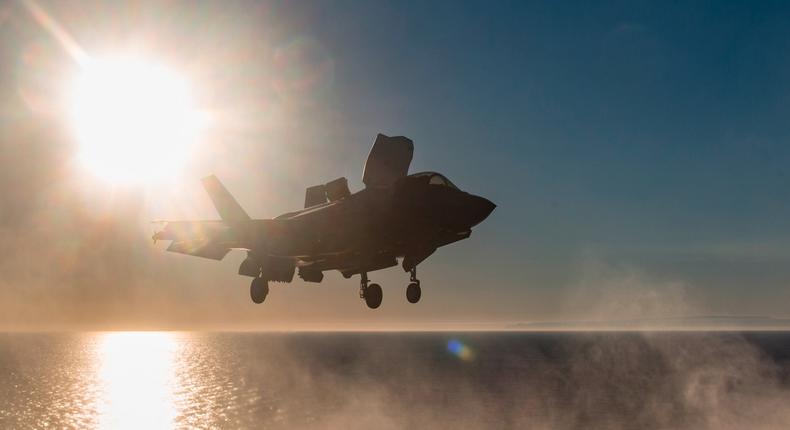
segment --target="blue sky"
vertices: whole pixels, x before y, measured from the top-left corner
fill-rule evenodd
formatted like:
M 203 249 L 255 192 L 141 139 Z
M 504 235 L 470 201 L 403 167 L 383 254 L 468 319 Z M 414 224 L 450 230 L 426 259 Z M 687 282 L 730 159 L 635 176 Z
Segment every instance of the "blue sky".
M 644 271 L 654 277 L 680 280 L 723 311 L 782 312 L 774 298 L 784 297 L 790 275 L 790 225 L 788 121 L 790 114 L 790 11 L 787 3 L 709 2 L 678 4 L 664 2 L 574 3 L 534 2 L 460 3 L 456 2 L 358 3 L 323 4 L 315 33 L 334 54 L 338 65 L 334 93 L 351 118 L 392 116 L 379 128 L 412 136 L 418 144 L 415 165 L 437 166 L 465 188 L 489 196 L 501 206 L 482 229 L 487 251 L 499 261 L 476 262 L 499 269 L 489 271 L 513 289 L 555 288 L 571 281 L 579 259 L 594 258 Z

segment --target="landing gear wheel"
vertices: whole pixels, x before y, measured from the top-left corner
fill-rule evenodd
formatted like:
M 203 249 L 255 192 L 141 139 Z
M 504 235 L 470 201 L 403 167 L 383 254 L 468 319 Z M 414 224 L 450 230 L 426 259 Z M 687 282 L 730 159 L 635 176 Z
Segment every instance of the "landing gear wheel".
M 419 302 L 421 295 L 421 291 L 420 282 L 417 278 L 417 274 L 416 265 L 409 270 L 410 274 L 410 283 L 407 288 L 406 293 L 407 301 L 413 304 Z
M 374 309 L 378 308 L 382 302 L 383 294 L 381 287 L 377 284 L 374 283 L 367 286 L 364 291 L 364 299 L 366 303 L 369 308 Z
M 268 282 L 261 278 L 253 278 L 250 288 L 250 295 L 253 302 L 257 304 L 263 303 L 267 296 L 269 291 Z
M 420 301 L 421 295 L 421 288 L 418 282 L 413 282 L 408 285 L 406 292 L 406 296 L 409 303 L 416 303 Z

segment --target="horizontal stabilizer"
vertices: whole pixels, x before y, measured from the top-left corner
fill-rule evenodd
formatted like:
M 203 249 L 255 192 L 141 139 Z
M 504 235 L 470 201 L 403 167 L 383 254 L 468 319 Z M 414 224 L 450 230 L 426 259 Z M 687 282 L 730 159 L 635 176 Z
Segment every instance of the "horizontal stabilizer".
M 239 246 L 232 238 L 230 227 L 223 221 L 215 221 L 168 221 L 164 229 L 155 233 L 153 237 L 154 241 L 163 240 L 173 241 L 166 250 L 169 251 L 217 260 L 221 260 L 231 249 Z
M 251 220 L 249 216 L 223 185 L 216 176 L 212 175 L 202 179 L 203 186 L 209 195 L 216 209 L 223 220 L 230 223 L 237 223 Z
M 209 221 L 163 221 L 167 223 L 164 229 L 156 233 L 153 238 L 156 240 L 169 240 L 178 241 L 202 239 L 211 239 L 216 238 L 230 230 L 225 221 L 218 221 L 211 220 Z
M 167 251 L 206 258 L 216 260 L 221 260 L 228 254 L 231 249 L 214 243 L 208 240 L 193 240 L 191 241 L 174 241 L 167 249 Z

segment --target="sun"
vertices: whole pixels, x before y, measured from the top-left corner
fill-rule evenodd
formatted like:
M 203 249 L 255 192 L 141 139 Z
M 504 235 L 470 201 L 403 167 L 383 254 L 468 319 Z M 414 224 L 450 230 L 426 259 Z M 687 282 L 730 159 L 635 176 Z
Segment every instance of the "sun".
M 203 122 L 194 102 L 190 87 L 186 80 L 170 69 L 158 64 L 137 58 L 107 58 L 87 60 L 71 83 L 69 95 L 69 116 L 80 147 L 77 155 L 83 166 L 96 175 L 113 183 L 151 183 L 166 180 L 178 172 L 188 159 L 198 138 Z

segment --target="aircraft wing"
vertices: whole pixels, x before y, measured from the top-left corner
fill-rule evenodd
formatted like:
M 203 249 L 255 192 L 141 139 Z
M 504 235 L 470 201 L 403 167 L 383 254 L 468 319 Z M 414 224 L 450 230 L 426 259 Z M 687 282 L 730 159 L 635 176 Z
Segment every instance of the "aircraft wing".
M 154 241 L 163 240 L 170 240 L 173 242 L 168 246 L 167 251 L 217 260 L 222 260 L 229 251 L 238 246 L 230 236 L 230 227 L 223 221 L 162 221 L 167 224 L 162 230 L 155 233 L 153 237 Z

